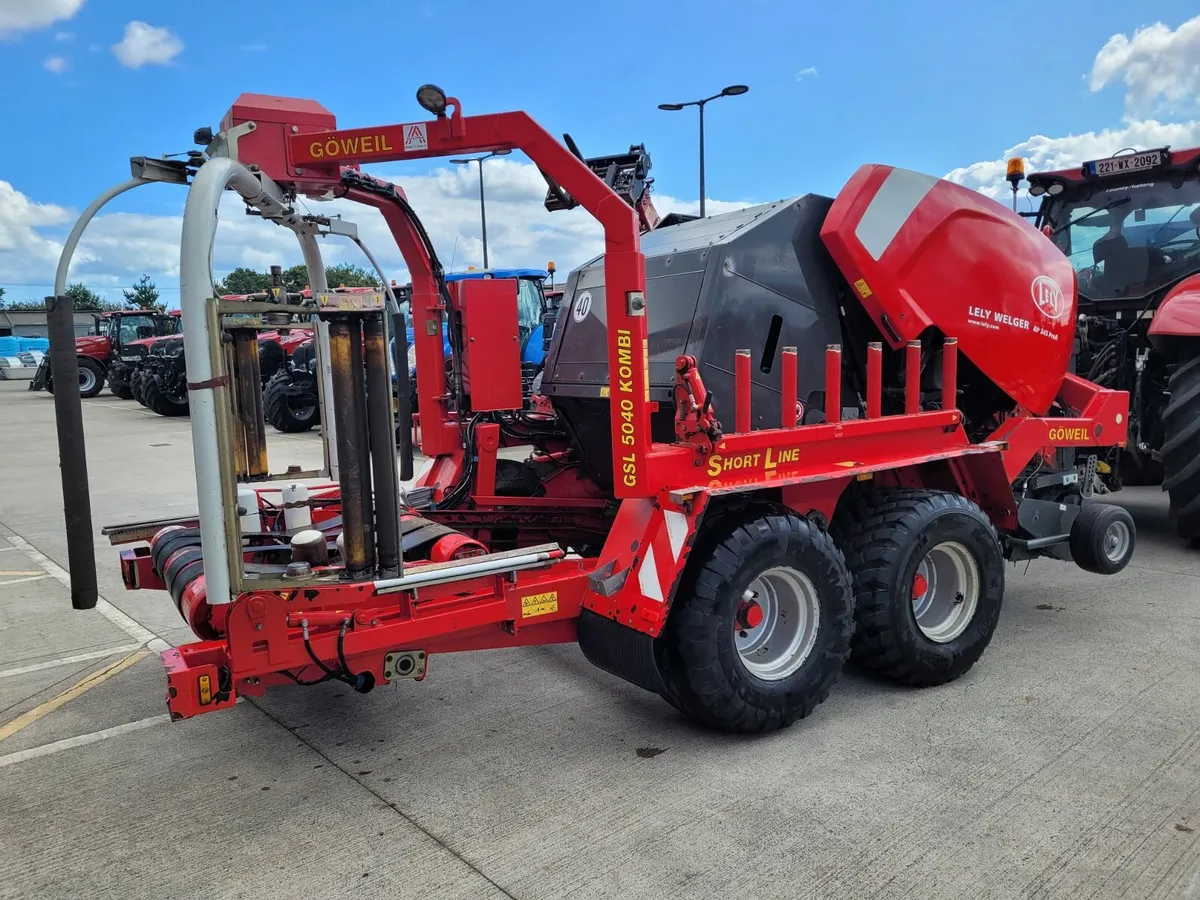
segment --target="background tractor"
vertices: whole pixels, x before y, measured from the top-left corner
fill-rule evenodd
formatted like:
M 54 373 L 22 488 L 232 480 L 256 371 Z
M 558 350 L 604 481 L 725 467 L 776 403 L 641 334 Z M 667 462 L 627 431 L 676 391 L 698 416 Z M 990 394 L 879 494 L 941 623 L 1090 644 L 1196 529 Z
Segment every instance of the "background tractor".
M 95 316 L 95 334 L 75 338 L 81 396 L 88 398 L 95 396 L 101 392 L 110 373 L 110 368 L 127 353 L 131 359 L 144 353 L 142 347 L 145 339 L 179 333 L 179 312 L 156 313 L 139 310 L 105 312 Z M 49 355 L 45 355 L 28 389 L 53 391 L 54 387 Z M 122 366 L 114 391 L 119 396 L 125 396 L 128 368 Z
M 1200 149 L 1173 150 L 1162 148 L 1089 161 L 1076 168 L 1034 174 L 1028 177 L 1030 194 L 1042 198 L 1034 220 L 1069 259 L 1079 284 L 1074 370 L 1092 382 L 1130 393 L 1129 440 L 1124 450 L 1113 448 L 1100 463 L 1102 479 L 1113 489 L 1125 484 L 1160 484 L 1169 493 L 1171 512 L 1181 536 L 1200 541 Z

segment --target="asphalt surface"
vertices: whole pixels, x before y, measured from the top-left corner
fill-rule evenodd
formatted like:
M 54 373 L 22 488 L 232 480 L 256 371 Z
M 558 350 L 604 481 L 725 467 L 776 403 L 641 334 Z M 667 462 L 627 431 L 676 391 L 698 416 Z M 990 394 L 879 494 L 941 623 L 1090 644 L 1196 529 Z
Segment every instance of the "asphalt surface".
M 1011 567 L 1001 627 L 979 666 L 951 685 L 923 691 L 899 689 L 849 671 L 815 715 L 783 732 L 753 739 L 713 735 L 690 725 L 659 699 L 595 669 L 573 645 L 439 656 L 424 683 L 402 682 L 360 697 L 341 685 L 278 689 L 224 712 L 172 724 L 165 717 L 164 678 L 153 649 L 190 637 L 165 593 L 123 591 L 114 551 L 97 533 L 103 524 L 195 511 L 188 420 L 166 420 L 105 394 L 84 403 L 102 602 L 97 612 L 72 612 L 62 578 L 66 558 L 51 397 L 0 381 L 0 898 L 75 898 L 559 898 L 1200 898 L 1200 554 L 1173 537 L 1158 489 L 1132 489 L 1116 498 L 1137 518 L 1140 544 L 1133 565 L 1109 579 L 1049 561 Z M 320 462 L 315 436 L 272 436 L 272 467 Z

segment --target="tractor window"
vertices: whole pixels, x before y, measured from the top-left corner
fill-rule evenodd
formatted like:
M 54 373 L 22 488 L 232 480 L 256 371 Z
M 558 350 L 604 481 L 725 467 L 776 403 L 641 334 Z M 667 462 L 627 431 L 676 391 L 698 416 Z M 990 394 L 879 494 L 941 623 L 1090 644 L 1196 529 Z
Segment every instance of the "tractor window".
M 540 279 L 520 278 L 518 282 L 518 326 L 522 337 L 529 335 L 541 320 L 542 316 L 542 293 Z
M 1048 220 L 1053 227 L 1067 227 L 1053 238 L 1071 262 L 1078 276 L 1080 293 L 1094 300 L 1141 297 L 1200 269 L 1200 181 L 1194 179 L 1175 185 L 1169 182 L 1145 183 L 1107 189 L 1067 192 L 1049 213 Z
M 124 316 L 114 319 L 114 324 L 119 322 L 119 331 L 117 337 L 117 342 L 122 345 L 126 344 L 139 338 L 139 328 L 149 328 L 152 335 L 154 333 L 155 321 L 152 315 L 144 316 Z

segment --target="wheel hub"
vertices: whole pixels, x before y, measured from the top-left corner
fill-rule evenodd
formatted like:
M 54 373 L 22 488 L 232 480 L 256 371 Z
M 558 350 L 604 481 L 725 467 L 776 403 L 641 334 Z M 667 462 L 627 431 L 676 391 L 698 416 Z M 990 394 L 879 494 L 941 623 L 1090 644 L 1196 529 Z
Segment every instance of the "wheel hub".
M 978 608 L 981 585 L 979 567 L 972 553 L 961 543 L 951 541 L 938 544 L 931 548 L 920 561 L 912 582 L 911 603 L 917 626 L 926 638 L 936 643 L 949 643 L 960 637 L 970 625 Z
M 755 677 L 769 681 L 781 680 L 795 673 L 805 662 L 815 646 L 820 624 L 820 605 L 817 590 L 809 578 L 795 569 L 779 567 L 766 570 L 750 584 L 740 599 L 734 618 L 735 645 L 744 666 Z

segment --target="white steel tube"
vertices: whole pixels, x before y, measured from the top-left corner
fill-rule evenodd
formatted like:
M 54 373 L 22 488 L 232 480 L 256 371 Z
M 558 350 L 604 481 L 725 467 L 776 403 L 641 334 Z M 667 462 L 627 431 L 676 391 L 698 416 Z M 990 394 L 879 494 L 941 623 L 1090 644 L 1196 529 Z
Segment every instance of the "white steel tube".
M 55 277 L 54 296 L 62 296 L 66 290 L 69 267 L 75 250 L 84 230 L 100 209 L 115 197 L 143 184 L 151 183 L 152 179 L 133 178 L 102 193 L 87 207 L 77 221 L 69 234 L 59 258 Z
M 195 176 L 188 193 L 183 219 L 180 264 L 180 300 L 189 397 L 189 406 L 202 550 L 205 562 L 207 603 L 214 605 L 232 601 L 229 571 L 229 549 L 226 544 L 226 516 L 236 517 L 236 510 L 227 510 L 224 505 L 213 380 L 216 376 L 210 354 L 210 337 L 206 306 L 214 293 L 212 262 L 219 207 L 225 188 L 231 187 L 266 214 L 278 214 L 282 208 L 277 187 L 267 178 L 260 179 L 245 166 L 229 158 L 215 158 L 204 163 Z
M 417 587 L 456 581 L 487 574 L 515 571 L 540 565 L 561 557 L 561 551 L 546 550 L 499 559 L 484 559 L 480 562 L 468 563 L 458 566 L 425 570 L 416 569 L 401 577 L 375 581 L 374 586 L 376 594 L 408 590 Z

